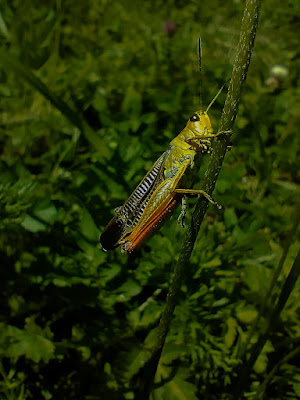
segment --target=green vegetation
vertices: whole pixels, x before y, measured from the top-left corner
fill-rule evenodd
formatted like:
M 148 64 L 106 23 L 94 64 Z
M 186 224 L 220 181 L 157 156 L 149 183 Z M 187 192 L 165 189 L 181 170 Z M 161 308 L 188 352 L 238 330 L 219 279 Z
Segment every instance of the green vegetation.
M 203 58 L 202 100 L 204 107 L 230 76 L 235 55 L 244 3 L 238 0 L 230 3 L 193 1 L 109 2 L 104 0 L 72 1 L 2 0 L 0 10 L 0 128 L 1 132 L 0 231 L 0 399 L 18 400 L 29 399 L 132 399 L 143 384 L 141 369 L 149 357 L 172 274 L 185 233 L 176 222 L 179 210 L 152 239 L 132 255 L 122 255 L 118 250 L 104 254 L 99 247 L 99 233 L 113 215 L 113 209 L 121 204 L 175 135 L 182 129 L 191 113 L 199 108 L 199 82 L 196 46 L 197 36 L 202 36 Z M 300 397 L 299 265 L 297 229 L 299 221 L 299 119 L 298 109 L 299 57 L 297 27 L 298 3 L 291 0 L 284 2 L 264 0 L 256 42 L 234 129 L 232 151 L 226 155 L 213 196 L 224 209 L 209 207 L 193 251 L 158 368 L 153 399 L 188 399 L 223 400 L 235 399 L 238 390 L 247 399 L 293 400 Z M 221 94 L 210 113 L 213 125 L 217 129 L 225 94 Z M 248 371 L 246 361 L 254 358 L 256 362 Z M 190 217 L 195 202 L 192 198 L 188 203 Z M 208 155 L 199 174 L 203 177 Z

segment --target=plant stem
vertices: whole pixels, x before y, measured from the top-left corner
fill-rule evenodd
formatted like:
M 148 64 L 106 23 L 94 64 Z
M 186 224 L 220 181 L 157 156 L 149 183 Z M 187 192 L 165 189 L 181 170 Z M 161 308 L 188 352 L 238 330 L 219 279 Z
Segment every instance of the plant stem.
M 283 245 L 283 252 L 277 267 L 275 270 L 267 292 L 260 308 L 259 313 L 257 317 L 249 334 L 247 341 L 243 347 L 240 356 L 243 363 L 246 359 L 246 354 L 247 350 L 252 342 L 252 338 L 257 331 L 258 323 L 264 316 L 267 306 L 275 303 L 276 297 L 273 293 L 274 289 L 278 284 L 278 279 L 282 271 L 284 263 L 288 254 L 289 249 L 292 244 L 292 240 L 294 236 L 297 231 L 300 221 L 300 206 L 296 211 L 296 215 L 291 229 L 286 238 Z
M 58 96 L 46 85 L 27 67 L 18 60 L 10 55 L 6 49 L 0 49 L 0 64 L 5 68 L 14 72 L 17 77 L 22 79 L 37 90 L 41 94 L 58 110 L 79 130 L 94 147 L 101 150 L 104 146 L 100 137 L 87 124 L 80 115 Z M 98 152 L 102 155 L 101 151 Z
M 202 196 L 198 201 L 193 213 L 191 222 L 184 240 L 179 258 L 175 266 L 173 279 L 170 285 L 165 307 L 161 317 L 155 342 L 150 359 L 146 364 L 143 370 L 142 386 L 137 394 L 136 399 L 141 400 L 148 399 L 153 387 L 155 375 L 169 327 L 180 291 L 181 284 L 185 274 L 186 267 L 190 258 L 199 230 L 207 208 L 208 204 L 207 200 Z M 246 79 L 248 69 L 254 44 L 259 15 L 260 4 L 261 0 L 247 0 L 241 25 L 240 37 L 233 69 L 232 76 L 220 123 L 219 131 L 225 131 L 232 130 L 237 113 L 243 85 Z M 218 140 L 213 147 L 213 153 L 203 183 L 203 190 L 210 194 L 212 193 L 226 152 L 227 140 Z
M 271 313 L 267 327 L 264 330 L 259 337 L 257 341 L 252 348 L 250 356 L 247 362 L 243 364 L 242 370 L 239 375 L 239 379 L 237 384 L 236 399 L 240 398 L 242 394 L 247 388 L 250 374 L 253 367 L 267 340 L 270 334 L 274 329 L 279 319 L 280 314 L 288 299 L 300 274 L 300 251 L 299 251 L 294 262 L 292 267 L 285 281 L 281 291 L 276 305 Z
M 32 86 L 40 93 L 56 108 L 75 126 L 82 132 L 82 123 L 76 112 L 71 109 L 62 99 L 54 94 L 35 74 L 33 74 L 29 68 L 18 60 L 10 55 L 5 49 L 1 49 L 0 56 L 0 63 L 6 68 L 13 71 L 17 77 L 22 79 Z
M 299 353 L 300 353 L 300 347 L 297 347 L 289 353 L 281 360 L 275 365 L 267 376 L 264 380 L 262 384 L 257 391 L 256 394 L 257 399 L 259 400 L 263 399 L 265 392 L 266 389 L 268 385 L 271 381 L 278 369 L 283 365 L 293 358 Z

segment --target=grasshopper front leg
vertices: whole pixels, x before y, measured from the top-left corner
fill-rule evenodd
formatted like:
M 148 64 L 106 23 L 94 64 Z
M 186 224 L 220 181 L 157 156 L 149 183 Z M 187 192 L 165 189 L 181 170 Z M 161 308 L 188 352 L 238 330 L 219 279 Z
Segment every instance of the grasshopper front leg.
M 226 130 L 228 131 L 221 131 L 215 134 L 207 135 L 200 137 L 194 137 L 187 140 L 187 143 L 191 145 L 197 152 L 200 152 L 204 154 L 208 154 L 211 153 L 211 143 L 212 145 L 211 139 L 217 139 L 221 138 L 225 136 L 230 136 L 234 133 L 230 130 Z M 225 150 L 230 151 L 232 147 L 231 143 L 230 146 L 229 144 Z
M 186 141 L 196 152 L 204 154 L 209 154 L 211 151 L 211 140 L 210 140 L 206 138 L 201 138 L 193 137 L 195 138 L 191 138 Z

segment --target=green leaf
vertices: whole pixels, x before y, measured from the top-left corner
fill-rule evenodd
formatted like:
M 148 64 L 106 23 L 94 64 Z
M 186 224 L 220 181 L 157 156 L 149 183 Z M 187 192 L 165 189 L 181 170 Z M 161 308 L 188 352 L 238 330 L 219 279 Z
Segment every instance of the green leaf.
M 7 27 L 7 26 L 2 16 L 2 14 L 0 11 L 0 32 L 7 38 L 9 37 L 9 33 Z
M 184 380 L 189 376 L 188 371 L 183 368 L 180 368 L 173 379 L 157 389 L 154 390 L 153 395 L 149 399 L 158 400 L 197 400 L 196 391 L 197 393 L 197 387 L 191 383 Z M 156 377 L 156 383 L 159 384 L 160 379 L 166 379 L 170 376 L 172 372 L 172 368 L 159 364 Z
M 270 272 L 261 264 L 255 260 L 244 260 L 243 262 L 245 265 L 245 270 L 246 274 L 245 281 L 249 288 L 255 293 L 259 293 L 261 298 L 263 298 L 263 293 L 265 293 L 268 288 L 269 282 L 269 278 Z
M 149 302 L 141 311 L 141 306 L 136 309 L 132 310 L 128 315 L 128 319 L 130 322 L 134 330 L 139 329 L 145 329 L 157 321 L 161 315 L 162 309 L 161 305 L 157 304 L 157 302 L 155 301 L 151 301 L 153 302 Z
M 142 288 L 137 282 L 132 279 L 129 279 L 129 280 L 119 287 L 115 292 L 120 294 L 119 298 L 119 302 L 120 301 L 124 302 L 137 295 L 141 292 Z
M 263 348 L 256 361 L 253 368 L 254 368 L 254 371 L 259 374 L 263 374 L 266 370 L 268 365 L 268 353 L 272 352 L 274 351 L 274 347 L 273 347 L 271 342 L 268 340 Z
M 227 348 L 230 348 L 233 344 L 235 340 L 237 334 L 237 330 L 238 326 L 236 319 L 230 317 L 226 320 L 227 330 L 224 339 Z
M 54 221 L 57 214 L 57 210 L 55 206 L 47 201 L 47 203 L 38 205 L 34 210 L 33 213 L 37 218 L 45 222 L 47 222 L 49 223 Z
M 126 355 L 126 369 L 124 372 L 124 378 L 129 382 L 131 378 L 137 374 L 139 370 L 143 367 L 150 356 L 150 351 L 145 351 L 137 346 L 134 346 Z
M 186 346 L 182 344 L 182 345 L 171 343 L 166 343 L 163 349 L 162 355 L 161 358 L 161 362 L 164 364 L 171 364 L 174 360 L 178 360 L 185 355 L 187 351 L 187 347 Z
M 102 266 L 99 272 L 99 279 L 101 283 L 101 284 L 105 286 L 107 282 L 108 282 L 114 278 L 119 274 L 121 270 L 121 266 L 118 264 L 112 263 L 114 264 L 110 264 L 104 265 Z
M 2 347 L 1 354 L 7 357 L 11 357 L 16 360 L 20 357 L 23 356 L 37 363 L 41 361 L 47 362 L 54 357 L 55 346 L 50 339 L 53 335 L 48 327 L 43 329 L 36 325 L 33 317 L 27 317 L 24 330 L 21 330 L 13 326 L 9 325 L 0 324 L 1 331 L 0 338 L 0 343 L 6 343 L 6 347 Z
M 297 396 L 300 397 L 300 382 L 294 382 L 293 385 L 294 390 Z
M 238 225 L 238 219 L 235 212 L 233 208 L 230 208 L 226 207 L 224 213 L 224 217 L 225 223 L 228 228 L 234 227 L 234 226 Z
M 31 233 L 36 233 L 41 231 L 45 231 L 47 228 L 47 226 L 43 223 L 32 217 L 28 215 L 27 214 L 21 224 L 22 227 L 28 231 L 33 232 Z
M 248 306 L 249 307 L 245 307 L 242 309 L 237 310 L 236 315 L 240 322 L 247 324 L 249 324 L 253 323 L 256 319 L 258 314 L 258 312 L 254 307 Z
M 100 232 L 95 223 L 92 217 L 89 212 L 85 209 L 80 210 L 80 217 L 79 228 L 82 235 L 87 239 L 93 242 L 99 242 Z
M 139 115 L 141 111 L 142 103 L 141 101 L 142 99 L 140 92 L 136 90 L 133 86 L 131 86 L 127 88 L 126 92 L 125 97 L 122 104 L 122 110 L 124 114 L 132 115 Z

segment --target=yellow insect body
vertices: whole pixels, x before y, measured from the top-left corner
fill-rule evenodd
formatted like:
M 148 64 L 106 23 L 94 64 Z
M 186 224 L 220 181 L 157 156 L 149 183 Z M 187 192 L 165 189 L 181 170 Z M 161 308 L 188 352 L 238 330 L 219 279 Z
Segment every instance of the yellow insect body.
M 112 249 L 120 245 L 123 252 L 130 252 L 133 250 L 152 233 L 154 229 L 158 226 L 166 219 L 168 214 L 180 203 L 183 196 L 191 194 L 202 194 L 211 202 L 216 204 L 208 194 L 200 190 L 187 189 L 182 187 L 182 183 L 184 175 L 187 169 L 193 167 L 194 162 L 194 158 L 197 153 L 209 153 L 212 139 L 218 137 L 224 133 L 214 134 L 207 111 L 196 111 L 188 121 L 184 129 L 171 142 L 167 150 L 156 162 L 152 168 L 146 175 L 123 206 L 118 208 L 114 217 L 106 227 L 101 236 L 100 241 L 104 250 Z

